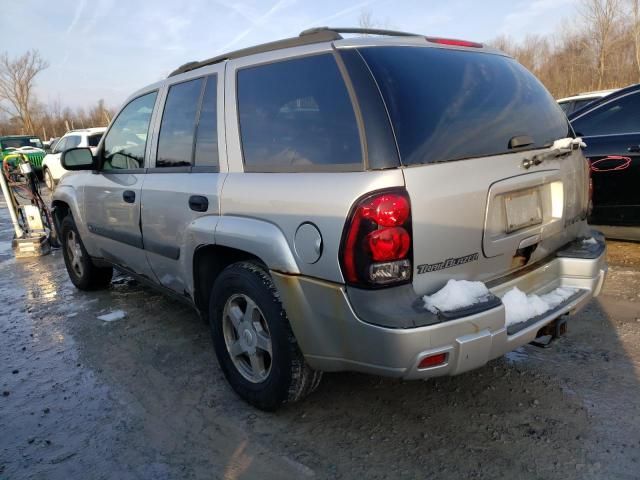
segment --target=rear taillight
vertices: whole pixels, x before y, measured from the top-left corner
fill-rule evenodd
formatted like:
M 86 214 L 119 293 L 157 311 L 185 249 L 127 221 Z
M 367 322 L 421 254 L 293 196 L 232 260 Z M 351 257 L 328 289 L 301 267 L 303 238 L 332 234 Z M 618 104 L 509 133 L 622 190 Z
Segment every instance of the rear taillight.
M 393 189 L 368 195 L 356 202 L 347 220 L 341 246 L 340 259 L 345 279 L 349 284 L 367 287 L 377 287 L 405 283 L 411 280 L 412 265 L 410 259 L 412 242 L 411 237 L 411 213 L 409 197 L 405 189 Z
M 430 37 L 425 37 L 428 42 L 439 44 L 453 46 L 467 47 L 478 48 L 482 48 L 483 44 L 475 42 L 463 40 L 455 39 L 444 38 Z

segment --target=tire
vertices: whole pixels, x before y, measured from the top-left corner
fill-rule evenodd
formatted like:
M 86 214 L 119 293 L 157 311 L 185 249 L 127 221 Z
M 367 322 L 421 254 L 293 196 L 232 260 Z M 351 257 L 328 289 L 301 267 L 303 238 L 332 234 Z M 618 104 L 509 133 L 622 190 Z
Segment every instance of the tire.
M 61 224 L 61 238 L 59 239 L 61 243 L 66 268 L 72 282 L 79 290 L 95 290 L 107 288 L 110 284 L 113 274 L 113 267 L 98 267 L 94 265 L 84 246 L 80 237 L 74 221 L 71 215 L 67 215 L 63 220 Z
M 49 169 L 45 167 L 43 174 L 45 183 L 48 189 L 49 189 L 52 193 L 55 187 L 55 181 Z
M 262 410 L 273 411 L 286 403 L 293 403 L 305 397 L 318 387 L 323 372 L 312 370 L 306 363 L 291 329 L 287 316 L 271 278 L 264 268 L 252 262 L 239 262 L 229 266 L 217 278 L 212 289 L 209 305 L 209 316 L 216 355 L 221 368 L 227 380 L 238 395 L 250 404 Z M 263 357 L 254 362 L 253 357 Z

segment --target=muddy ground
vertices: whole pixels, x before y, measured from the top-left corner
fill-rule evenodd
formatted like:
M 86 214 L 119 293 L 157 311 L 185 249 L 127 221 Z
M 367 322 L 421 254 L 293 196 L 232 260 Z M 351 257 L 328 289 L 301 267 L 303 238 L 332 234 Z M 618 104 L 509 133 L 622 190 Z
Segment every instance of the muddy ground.
M 348 373 L 326 375 L 318 391 L 305 401 L 268 415 L 241 402 L 227 385 L 214 359 L 207 326 L 189 309 L 124 277 L 116 277 L 110 290 L 90 294 L 77 291 L 68 280 L 60 251 L 39 259 L 16 261 L 11 257 L 6 209 L 0 215 L 0 479 L 145 479 L 434 478 L 640 479 L 640 244 L 613 242 L 609 244 L 610 273 L 602 296 L 569 322 L 569 335 L 544 350 L 529 345 L 476 371 L 455 377 L 426 381 L 406 382 Z M 100 321 L 96 316 L 118 309 L 126 311 L 126 318 L 111 322 Z

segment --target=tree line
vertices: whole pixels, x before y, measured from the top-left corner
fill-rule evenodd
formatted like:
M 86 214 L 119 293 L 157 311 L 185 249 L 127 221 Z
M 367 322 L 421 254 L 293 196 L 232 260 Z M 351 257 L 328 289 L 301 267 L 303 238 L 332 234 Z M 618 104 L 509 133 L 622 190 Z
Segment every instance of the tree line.
M 640 81 L 640 0 L 582 0 L 577 3 L 575 15 L 560 22 L 555 33 L 547 36 L 530 35 L 517 43 L 504 35 L 487 43 L 511 55 L 538 77 L 556 98 L 568 96 L 588 91 L 623 87 Z
M 31 50 L 12 59 L 6 52 L 0 55 L 0 135 L 22 134 L 39 136 L 43 140 L 61 136 L 69 130 L 83 128 L 107 126 L 114 114 L 114 110 L 106 106 L 104 100 L 100 99 L 93 105 L 88 108 L 78 108 L 73 110 L 68 107 L 63 107 L 59 100 L 46 104 L 39 102 L 34 92 L 35 80 L 39 73 L 48 68 L 49 64 L 40 54 L 38 50 Z

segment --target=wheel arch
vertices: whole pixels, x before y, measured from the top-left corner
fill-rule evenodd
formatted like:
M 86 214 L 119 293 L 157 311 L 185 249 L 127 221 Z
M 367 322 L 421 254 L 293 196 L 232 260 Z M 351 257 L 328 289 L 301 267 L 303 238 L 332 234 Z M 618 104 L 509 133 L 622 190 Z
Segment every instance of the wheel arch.
M 193 257 L 193 297 L 195 305 L 203 317 L 208 317 L 210 293 L 215 281 L 223 270 L 230 265 L 243 261 L 251 261 L 268 268 L 265 262 L 257 256 L 246 251 L 220 245 L 211 244 L 199 246 L 195 251 Z
M 227 266 L 240 261 L 254 261 L 264 266 L 266 270 L 272 270 L 294 274 L 300 274 L 298 266 L 283 232 L 274 224 L 258 219 L 233 216 L 212 216 L 198 218 L 188 226 L 187 242 L 182 246 L 183 269 L 192 270 L 186 277 L 193 283 L 189 286 L 195 305 L 201 313 L 207 315 L 210 290 L 217 277 Z

